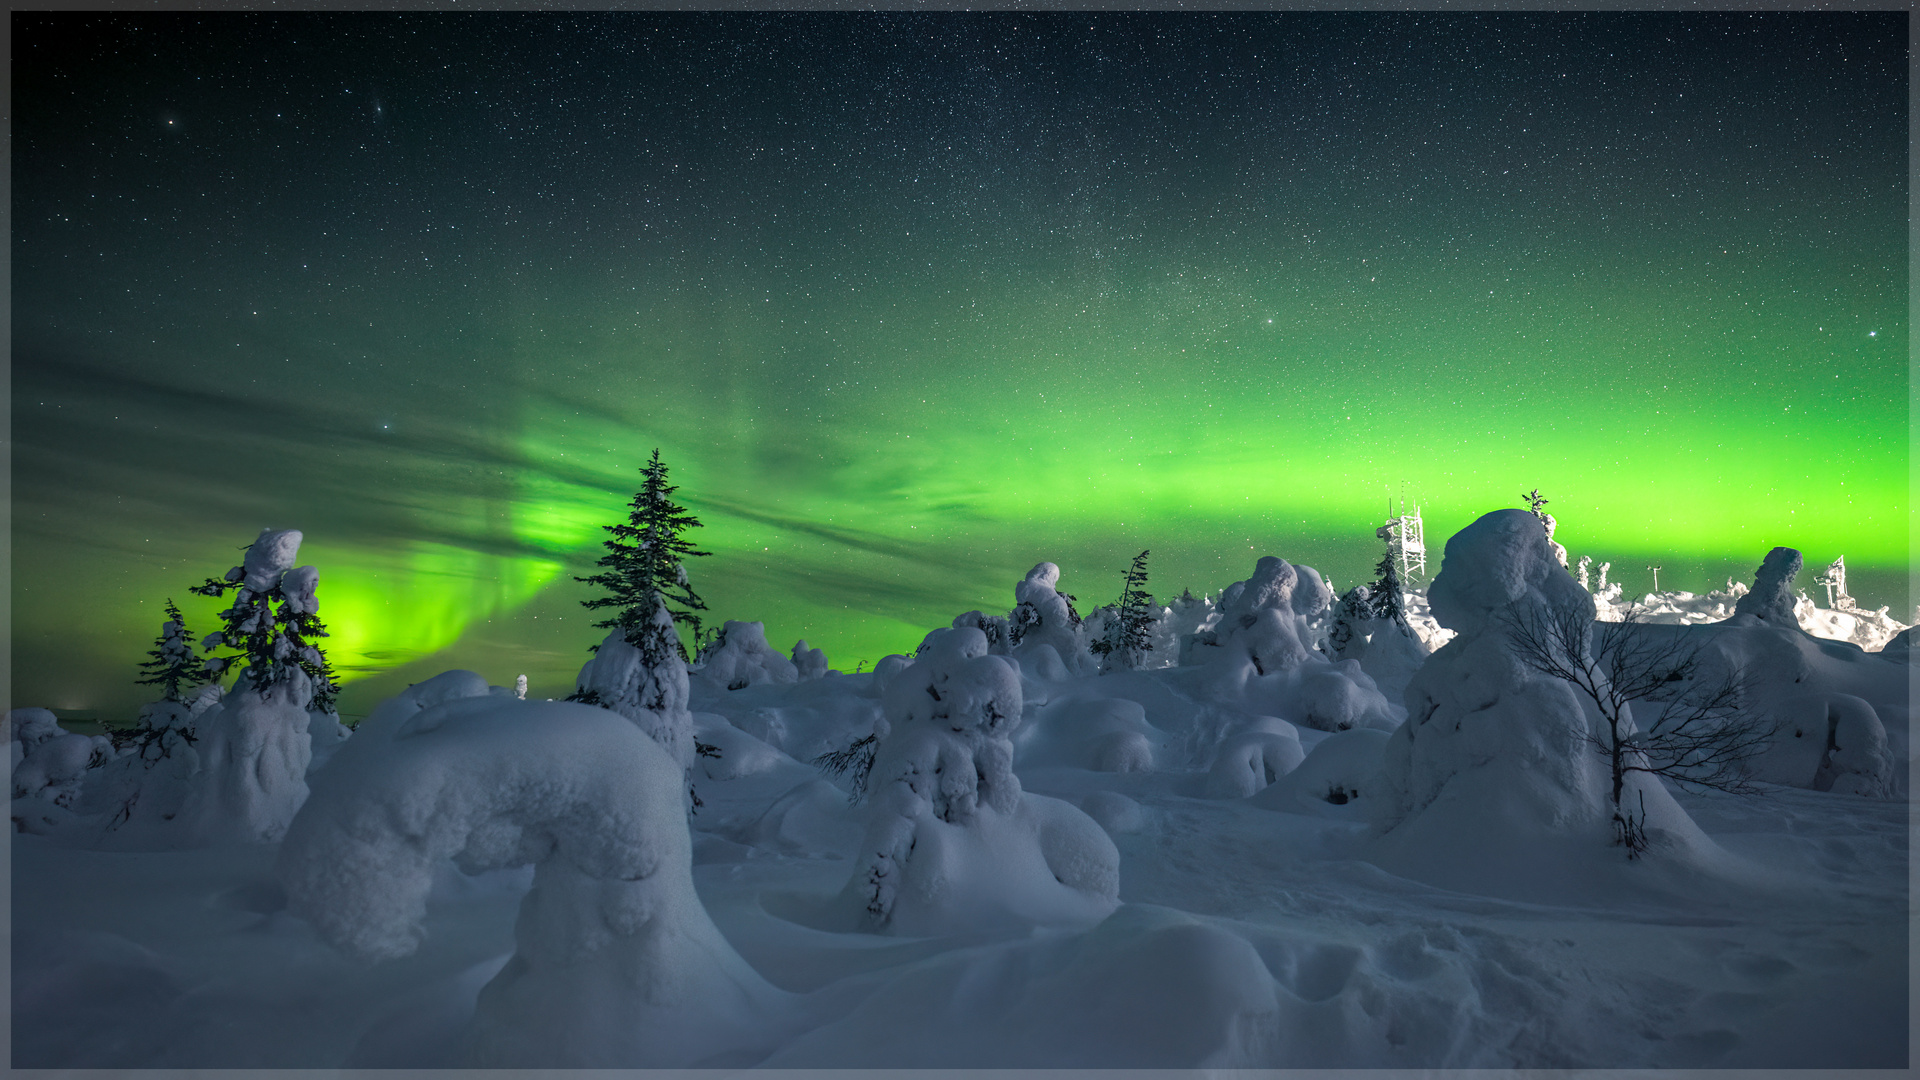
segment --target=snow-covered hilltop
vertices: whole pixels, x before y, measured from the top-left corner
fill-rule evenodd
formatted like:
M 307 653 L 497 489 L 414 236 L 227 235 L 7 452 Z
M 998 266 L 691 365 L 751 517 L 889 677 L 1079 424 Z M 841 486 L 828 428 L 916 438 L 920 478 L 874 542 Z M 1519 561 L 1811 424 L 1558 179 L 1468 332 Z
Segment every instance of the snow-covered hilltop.
M 9 713 L 14 783 L 15 1065 L 78 1068 L 606 1067 L 1573 1068 L 1897 1067 L 1907 1060 L 1908 635 L 1882 611 L 1816 607 L 1794 587 L 1798 552 L 1768 553 L 1751 586 L 1623 600 L 1618 585 L 1584 588 L 1538 515 L 1492 512 L 1450 539 L 1432 582 L 1408 588 L 1390 550 L 1379 581 L 1337 596 L 1315 569 L 1266 555 L 1217 594 L 1146 602 L 1142 553 L 1119 604 L 1080 613 L 1052 562 L 1012 583 L 1006 613 L 967 612 L 864 674 L 841 673 L 805 642 L 776 649 L 759 623 L 728 620 L 688 658 L 672 628 L 698 601 L 677 563 L 613 554 L 601 565 L 640 605 L 616 615 L 568 701 L 539 701 L 471 672 L 446 672 L 386 701 L 347 738 L 299 666 L 261 661 L 233 690 L 169 691 L 131 743 L 65 733 L 44 709 Z M 264 537 L 233 580 L 299 618 L 316 610 L 314 576 L 291 567 L 299 535 Z M 163 628 L 153 670 L 178 671 L 178 633 Z M 655 507 L 675 510 L 656 457 Z

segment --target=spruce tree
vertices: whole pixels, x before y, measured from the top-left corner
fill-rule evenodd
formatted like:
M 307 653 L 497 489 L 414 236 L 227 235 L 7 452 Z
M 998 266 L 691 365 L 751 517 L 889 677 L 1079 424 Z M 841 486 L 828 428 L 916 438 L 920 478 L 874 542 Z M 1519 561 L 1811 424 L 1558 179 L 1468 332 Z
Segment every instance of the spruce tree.
M 643 486 L 629 504 L 629 521 L 603 527 L 613 536 L 603 543 L 608 552 L 597 561 L 603 572 L 575 580 L 605 589 L 606 595 L 581 602 L 590 610 L 614 608 L 612 616 L 593 625 L 621 630 L 626 641 L 636 647 L 646 646 L 647 630 L 652 623 L 656 603 L 665 604 L 672 621 L 686 625 L 698 643 L 703 626 L 697 613 L 707 607 L 690 585 L 682 560 L 712 554 L 697 549 L 681 534 L 702 524 L 670 498 L 678 487 L 667 482 L 668 471 L 656 447 L 643 471 Z M 683 661 L 688 653 L 676 634 L 673 643 Z
M 1403 585 L 1399 576 L 1393 540 L 1394 522 L 1377 529 L 1376 535 L 1387 543 L 1387 550 L 1376 567 L 1377 579 L 1365 589 L 1370 618 L 1391 620 L 1404 628 L 1410 628 L 1406 618 Z
M 211 578 L 189 590 L 201 596 L 221 597 L 231 590 L 235 594 L 231 606 L 220 614 L 222 629 L 207 636 L 202 645 L 207 654 L 222 646 L 237 650 L 236 654 L 208 658 L 203 667 L 210 681 L 221 681 L 236 663 L 245 661 L 240 680 L 264 698 L 273 686 L 289 681 L 296 669 L 308 675 L 312 686 L 311 708 L 330 712 L 336 697 L 336 674 L 315 639 L 331 636 L 318 616 L 314 593 L 318 572 L 311 566 L 282 570 L 262 556 L 259 567 L 235 566 L 222 578 Z M 298 533 L 277 534 L 265 530 L 247 555 L 250 563 L 256 559 L 255 549 L 288 534 L 294 539 L 284 555 L 289 563 L 300 539 Z
M 169 618 L 162 626 L 154 648 L 147 653 L 149 659 L 139 666 L 145 677 L 136 680 L 136 684 L 160 686 L 166 701 L 180 703 L 185 700 L 180 688 L 204 683 L 204 668 L 194 657 L 192 643 L 181 612 L 169 597 L 164 608 Z
M 1104 639 L 1091 643 L 1090 650 L 1096 654 L 1112 657 L 1112 662 L 1130 669 L 1138 667 L 1152 647 L 1151 640 L 1153 617 L 1149 609 L 1151 598 L 1144 588 L 1147 578 L 1146 562 L 1149 552 L 1143 550 L 1133 561 L 1123 580 L 1123 590 L 1119 600 L 1112 609 Z

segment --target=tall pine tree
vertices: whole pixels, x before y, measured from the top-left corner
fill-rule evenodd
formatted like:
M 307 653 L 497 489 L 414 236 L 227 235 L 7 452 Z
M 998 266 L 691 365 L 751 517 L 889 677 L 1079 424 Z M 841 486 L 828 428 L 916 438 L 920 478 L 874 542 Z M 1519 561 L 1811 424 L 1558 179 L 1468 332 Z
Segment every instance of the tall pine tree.
M 678 487 L 667 482 L 668 471 L 656 447 L 643 472 L 643 486 L 629 504 L 629 521 L 603 527 L 613 536 L 603 543 L 608 552 L 597 561 L 603 572 L 575 580 L 604 589 L 605 595 L 581 602 L 590 610 L 613 609 L 612 616 L 594 624 L 599 627 L 620 629 L 625 640 L 636 647 L 649 647 L 646 630 L 652 624 L 656 604 L 664 604 L 673 621 L 687 626 L 697 642 L 703 626 L 697 613 L 707 607 L 690 586 L 683 560 L 712 554 L 697 549 L 681 534 L 702 524 L 670 498 Z M 676 634 L 673 642 L 684 661 L 688 653 Z

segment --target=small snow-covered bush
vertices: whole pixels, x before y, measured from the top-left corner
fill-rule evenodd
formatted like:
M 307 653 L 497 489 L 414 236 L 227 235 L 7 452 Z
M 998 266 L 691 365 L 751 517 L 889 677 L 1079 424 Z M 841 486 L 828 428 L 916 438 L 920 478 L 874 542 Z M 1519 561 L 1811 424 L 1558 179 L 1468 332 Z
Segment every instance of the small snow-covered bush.
M 292 913 L 307 919 L 335 946 L 371 961 L 411 954 L 421 939 L 426 900 L 437 870 L 449 859 L 466 872 L 534 864 L 534 880 L 516 921 L 514 957 L 483 989 L 465 1038 L 467 1064 L 480 1067 L 623 1068 L 751 1064 L 779 1034 L 784 998 L 739 957 L 708 918 L 693 885 L 682 768 L 674 756 L 624 718 L 576 703 L 521 701 L 468 673 L 449 673 L 385 704 L 363 726 L 375 737 L 350 740 L 315 780 L 314 795 L 288 832 L 277 866 Z

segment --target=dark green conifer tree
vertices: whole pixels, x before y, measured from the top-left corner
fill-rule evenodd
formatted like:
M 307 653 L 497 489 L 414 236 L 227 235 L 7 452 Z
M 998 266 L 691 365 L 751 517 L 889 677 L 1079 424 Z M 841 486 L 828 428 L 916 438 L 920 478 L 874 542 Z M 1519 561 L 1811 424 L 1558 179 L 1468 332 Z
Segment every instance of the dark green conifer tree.
M 638 648 L 648 647 L 647 630 L 652 623 L 656 603 L 664 603 L 673 621 L 686 626 L 697 643 L 703 627 L 697 612 L 707 607 L 690 586 L 683 559 L 707 556 L 681 534 L 702 524 L 671 498 L 677 487 L 667 482 L 668 471 L 656 447 L 643 472 L 643 486 L 630 502 L 628 522 L 603 527 L 613 536 L 603 543 L 608 552 L 597 561 L 603 572 L 575 580 L 602 588 L 606 594 L 582 602 L 589 610 L 614 609 L 610 617 L 594 624 L 604 628 L 620 628 L 626 641 Z M 684 661 L 688 654 L 676 634 L 674 643 Z
M 138 685 L 156 685 L 162 689 L 164 700 L 179 703 L 185 700 L 181 687 L 201 684 L 205 681 L 204 667 L 194 656 L 191 638 L 184 624 L 184 617 L 170 597 L 164 606 L 169 619 L 163 624 L 154 648 L 147 653 L 149 659 L 139 666 L 145 677 L 135 680 Z

